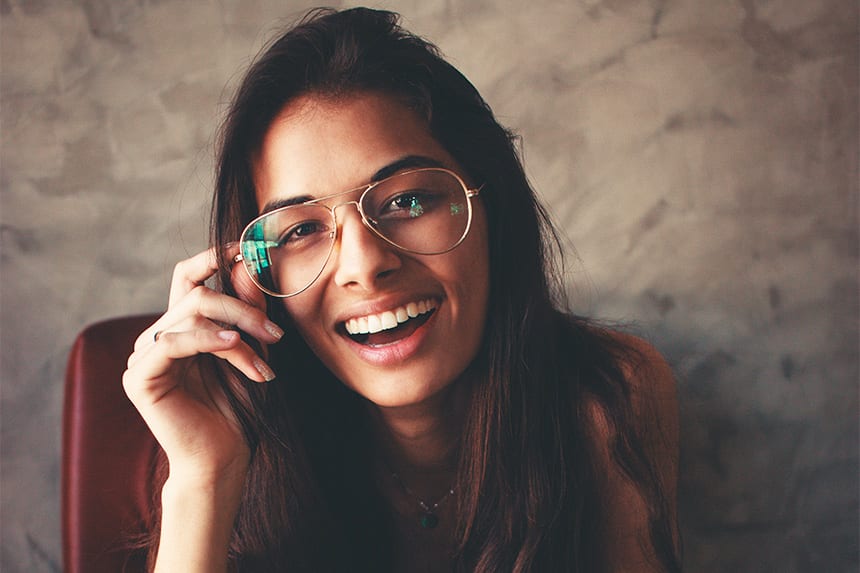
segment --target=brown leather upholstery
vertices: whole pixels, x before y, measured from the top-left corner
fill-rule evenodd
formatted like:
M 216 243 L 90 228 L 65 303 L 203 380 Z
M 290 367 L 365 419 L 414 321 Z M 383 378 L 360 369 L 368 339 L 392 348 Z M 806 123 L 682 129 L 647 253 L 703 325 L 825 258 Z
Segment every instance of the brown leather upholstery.
M 63 430 L 62 491 L 63 557 L 65 573 L 111 573 L 142 570 L 142 563 L 128 562 L 129 551 L 122 548 L 129 535 L 141 531 L 143 517 L 149 514 L 151 502 L 148 483 L 157 444 L 123 391 L 121 378 L 134 341 L 141 331 L 155 320 L 156 316 L 137 316 L 110 320 L 90 326 L 79 335 L 71 351 L 66 371 Z

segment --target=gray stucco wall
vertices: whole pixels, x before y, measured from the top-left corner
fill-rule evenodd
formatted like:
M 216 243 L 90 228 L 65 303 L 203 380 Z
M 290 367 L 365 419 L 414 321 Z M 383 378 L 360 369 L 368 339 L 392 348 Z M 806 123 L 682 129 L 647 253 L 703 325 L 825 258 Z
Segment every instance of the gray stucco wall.
M 522 133 L 527 170 L 579 254 L 570 267 L 571 291 L 579 311 L 614 320 L 631 321 L 665 353 L 678 372 L 682 414 L 681 513 L 688 571 L 855 572 L 858 565 L 858 7 L 854 0 L 641 0 L 515 1 L 413 0 L 376 4 L 402 11 L 410 28 L 429 37 L 473 80 L 505 123 Z M 98 319 L 162 309 L 173 263 L 204 246 L 214 129 L 239 73 L 274 30 L 310 5 L 302 2 L 137 0 L 48 1 L 0 0 L 2 47 L 1 168 L 2 217 L 2 468 L 2 571 L 59 571 L 59 452 L 63 369 L 70 343 L 81 327 Z

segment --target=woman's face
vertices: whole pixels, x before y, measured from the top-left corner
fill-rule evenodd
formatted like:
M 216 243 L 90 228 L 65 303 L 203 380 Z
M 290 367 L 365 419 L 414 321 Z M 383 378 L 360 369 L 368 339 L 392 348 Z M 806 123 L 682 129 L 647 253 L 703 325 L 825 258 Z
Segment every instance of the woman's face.
M 461 375 L 477 353 L 484 330 L 489 277 L 486 215 L 480 199 L 471 199 L 474 211 L 470 233 L 455 250 L 439 255 L 405 254 L 381 240 L 363 225 L 354 204 L 337 208 L 338 238 L 322 276 L 305 292 L 283 300 L 287 311 L 307 343 L 334 374 L 350 388 L 379 406 L 391 407 L 417 405 L 440 392 Z M 298 197 L 316 198 L 367 185 L 382 172 L 398 172 L 417 167 L 442 166 L 459 174 L 471 188 L 476 185 L 430 133 L 424 119 L 391 97 L 370 93 L 334 100 L 305 97 L 289 104 L 275 120 L 267 133 L 255 169 L 258 206 Z M 347 321 L 382 318 L 383 313 L 421 310 L 424 304 L 431 311 L 407 321 L 397 328 L 362 337 L 351 337 L 346 330 Z M 348 195 L 343 201 L 356 200 Z

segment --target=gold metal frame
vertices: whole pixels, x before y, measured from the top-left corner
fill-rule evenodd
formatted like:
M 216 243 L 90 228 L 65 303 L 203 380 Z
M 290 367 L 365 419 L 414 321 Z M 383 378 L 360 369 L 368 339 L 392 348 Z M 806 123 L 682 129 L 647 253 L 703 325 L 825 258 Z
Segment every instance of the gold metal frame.
M 330 246 L 318 272 L 307 285 L 292 293 L 280 294 L 266 288 L 258 281 L 255 274 L 249 269 L 247 264 L 243 264 L 244 269 L 256 286 L 265 293 L 276 298 L 286 298 L 298 295 L 308 289 L 319 279 L 329 262 L 338 234 L 338 226 L 336 211 L 339 207 L 351 204 L 355 205 L 364 226 L 388 244 L 402 252 L 420 255 L 437 255 L 449 252 L 461 244 L 470 231 L 473 213 L 471 199 L 478 196 L 483 186 L 471 189 L 458 174 L 448 169 L 443 168 L 429 167 L 400 172 L 376 182 L 345 191 L 310 200 L 299 204 L 285 206 L 260 215 L 248 223 L 242 232 L 239 239 L 240 253 L 233 258 L 234 263 L 243 262 L 242 245 L 249 230 L 260 221 L 275 214 L 299 207 L 311 205 L 318 205 L 328 210 L 332 216 L 333 229 L 330 233 Z M 462 234 L 452 246 L 442 251 L 422 252 L 401 247 L 380 233 L 374 226 L 375 221 L 366 216 L 362 207 L 362 201 L 372 189 L 395 178 L 417 173 L 430 171 L 447 173 L 456 179 L 464 190 L 467 199 L 468 211 L 467 224 Z M 361 196 L 356 200 L 343 202 L 330 206 L 321 203 L 341 196 L 355 193 L 362 191 Z

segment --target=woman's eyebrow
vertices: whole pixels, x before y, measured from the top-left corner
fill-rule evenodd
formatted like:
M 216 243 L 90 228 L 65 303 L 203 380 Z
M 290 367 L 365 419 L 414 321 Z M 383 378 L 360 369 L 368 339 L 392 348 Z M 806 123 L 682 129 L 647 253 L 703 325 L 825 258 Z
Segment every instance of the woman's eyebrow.
M 377 182 L 405 169 L 413 168 L 432 167 L 445 167 L 440 161 L 426 156 L 416 155 L 408 155 L 394 161 L 378 170 L 371 179 L 371 182 Z
M 375 183 L 406 169 L 432 167 L 445 167 L 440 161 L 426 156 L 416 155 L 409 155 L 398 159 L 386 165 L 373 174 L 369 183 Z M 280 208 L 304 203 L 315 199 L 315 197 L 308 195 L 301 195 L 299 196 L 274 200 L 266 203 L 260 214 L 264 214 Z
M 281 199 L 277 199 L 266 203 L 260 214 L 261 215 L 280 208 L 300 204 L 314 199 L 314 196 L 306 195 L 299 196 Z

